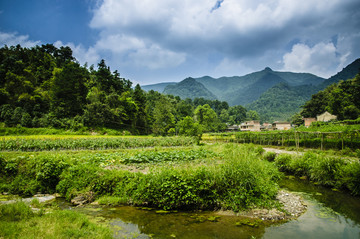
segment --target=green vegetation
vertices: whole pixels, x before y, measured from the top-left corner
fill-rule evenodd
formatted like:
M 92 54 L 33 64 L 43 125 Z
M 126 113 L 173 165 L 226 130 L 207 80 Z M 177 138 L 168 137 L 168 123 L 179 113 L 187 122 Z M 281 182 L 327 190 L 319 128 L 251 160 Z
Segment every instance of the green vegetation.
M 349 190 L 353 195 L 360 196 L 360 164 L 358 159 L 349 159 L 341 157 L 337 157 L 322 153 L 316 153 L 308 152 L 301 156 L 294 156 L 283 154 L 278 155 L 275 159 L 275 164 L 283 171 L 292 173 L 298 176 L 305 176 L 309 179 L 322 185 L 334 188 Z
M 193 78 L 188 78 L 176 84 L 172 85 L 167 85 L 162 93 L 167 94 L 179 96 L 184 99 L 188 98 L 192 99 L 199 98 L 203 98 L 212 100 L 216 100 L 216 96 L 207 89 L 204 86 L 204 85 L 198 82 Z
M 173 135 L 177 133 L 176 124 L 187 116 L 193 117 L 195 109 L 202 100 L 193 101 L 189 99 L 185 100 L 169 95 L 164 95 L 154 91 L 144 92 L 138 84 L 133 88 L 130 81 L 121 77 L 117 71 L 112 72 L 103 59 L 99 62 L 96 69 L 92 66 L 80 66 L 72 55 L 72 50 L 68 47 L 57 48 L 50 44 L 23 49 L 20 45 L 0 48 L 0 120 L 2 127 L 13 127 L 0 130 L 3 135 L 16 134 L 38 134 L 44 130 L 35 131 L 27 130 L 23 128 L 51 128 L 46 134 L 54 134 L 53 128 L 63 130 L 67 132 L 78 132 L 82 134 L 93 132 L 116 134 L 142 134 Z M 210 101 L 210 105 L 219 117 L 221 109 L 216 108 L 218 100 L 214 104 Z M 227 102 L 223 108 L 228 108 Z M 221 127 L 212 130 L 219 131 Z
M 279 83 L 266 91 L 255 101 L 245 106 L 249 109 L 255 110 L 259 113 L 261 117 L 261 121 L 266 122 L 280 121 L 285 120 L 289 121 L 292 115 L 300 111 L 300 107 L 310 98 L 312 94 L 316 93 L 318 91 L 316 87 L 302 86 L 291 86 L 287 83 Z
M 65 150 L 104 149 L 119 149 L 143 147 L 164 146 L 185 146 L 193 144 L 195 142 L 193 138 L 187 137 L 116 137 L 112 136 L 104 137 L 91 136 L 83 137 L 62 137 L 54 136 L 46 137 L 42 136 L 34 137 L 22 137 L 4 137 L 0 139 L 0 149 L 3 150 L 36 151 L 45 150 Z
M 352 125 L 345 125 L 341 122 L 335 123 L 329 123 L 317 122 L 308 128 L 304 127 L 299 127 L 295 129 L 284 131 L 274 131 L 252 132 L 241 132 L 219 133 L 214 133 L 206 134 L 201 138 L 205 141 L 219 141 L 226 142 L 247 143 L 251 143 L 263 145 L 281 146 L 292 147 L 294 146 L 298 148 L 300 147 L 309 148 L 344 150 L 349 149 L 356 151 L 360 146 L 360 125 L 356 121 L 352 121 L 349 123 L 356 123 Z
M 137 149 L 118 152 L 112 151 L 108 152 L 98 151 L 94 153 L 79 151 L 64 151 L 55 156 L 49 152 L 31 152 L 27 153 L 13 152 L 5 152 L 1 158 L 1 168 L 0 191 L 23 195 L 31 195 L 38 192 L 48 193 L 59 192 L 69 200 L 80 195 L 94 195 L 93 198 L 101 198 L 102 203 L 123 203 L 135 205 L 146 205 L 167 210 L 172 209 L 211 209 L 218 208 L 231 209 L 236 211 L 255 206 L 261 206 L 268 207 L 272 206 L 278 189 L 277 182 L 281 176 L 276 168 L 266 161 L 261 160 L 259 156 L 262 151 L 253 146 L 230 144 L 226 145 L 217 145 L 198 148 L 155 149 L 149 149 L 141 152 Z M 151 168 L 145 173 L 140 169 L 148 164 L 152 164 Z M 133 173 L 128 166 L 132 167 L 143 165 Z
M 216 79 L 207 76 L 200 78 L 195 78 L 195 80 L 201 83 L 209 90 L 220 100 L 226 101 L 231 105 L 245 105 L 254 101 L 257 100 L 260 95 L 270 88 L 282 82 L 287 83 L 291 86 L 310 85 L 317 85 L 322 83 L 324 79 L 311 74 L 303 73 L 282 72 L 274 71 L 269 68 L 265 68 L 264 70 L 256 72 L 244 76 L 224 77 Z
M 320 114 L 326 111 L 337 116 L 339 120 L 349 119 L 350 120 L 354 120 L 360 117 L 360 73 L 354 79 L 350 79 L 345 81 L 341 81 L 329 86 L 325 89 L 312 96 L 311 100 L 305 104 L 301 113 L 302 117 L 315 117 Z
M 40 213 L 33 212 L 29 206 L 22 202 L 15 202 L 17 203 L 0 205 L 0 238 L 40 238 L 38 237 L 46 238 L 113 238 L 110 229 L 97 225 L 96 223 L 92 222 L 85 216 L 72 211 L 66 210 L 63 211 L 57 210 L 44 214 L 40 209 Z

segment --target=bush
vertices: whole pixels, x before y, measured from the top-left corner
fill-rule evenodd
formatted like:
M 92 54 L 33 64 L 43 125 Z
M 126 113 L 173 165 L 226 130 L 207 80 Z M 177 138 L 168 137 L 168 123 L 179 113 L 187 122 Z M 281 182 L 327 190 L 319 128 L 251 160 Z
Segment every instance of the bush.
M 275 166 L 276 164 L 278 168 L 283 171 L 291 171 L 290 164 L 290 163 L 292 159 L 291 155 L 287 154 L 279 154 L 275 159 Z
M 277 155 L 275 152 L 266 152 L 263 156 L 264 159 L 270 162 L 273 162 L 275 159 Z

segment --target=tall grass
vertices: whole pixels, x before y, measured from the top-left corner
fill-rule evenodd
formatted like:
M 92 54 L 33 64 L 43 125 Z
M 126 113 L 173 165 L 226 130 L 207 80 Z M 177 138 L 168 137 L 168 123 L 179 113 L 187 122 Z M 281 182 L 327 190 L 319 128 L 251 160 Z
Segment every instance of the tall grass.
M 278 155 L 275 159 L 275 163 L 281 170 L 301 176 L 307 176 L 311 180 L 317 182 L 322 185 L 342 189 L 347 189 L 354 195 L 360 195 L 360 162 L 356 159 L 350 159 L 318 153 L 307 152 L 302 156 L 294 156 L 283 154 Z
M 71 211 L 60 211 L 56 210 L 46 214 L 33 212 L 30 207 L 23 202 L 15 202 L 17 203 L 0 205 L 0 238 L 112 238 L 110 229 L 96 224 L 92 222 L 84 215 Z
M 198 148 L 182 150 L 178 148 L 164 152 L 152 151 L 140 153 L 135 153 L 130 157 L 123 155 L 130 163 L 137 164 L 153 162 L 150 172 L 146 174 L 139 172 L 135 173 L 125 170 L 116 169 L 110 170 L 104 167 L 104 162 L 113 162 L 111 158 L 117 153 L 103 154 L 90 154 L 86 155 L 80 152 L 64 152 L 59 155 L 52 155 L 48 152 L 28 153 L 13 158 L 9 155 L 19 155 L 19 152 L 6 152 L 7 158 L 0 157 L 2 164 L 0 180 L 0 191 L 29 195 L 39 192 L 59 192 L 69 200 L 79 195 L 94 195 L 95 199 L 103 197 L 102 201 L 106 204 L 106 198 L 114 202 L 121 202 L 134 205 L 146 205 L 166 209 L 217 209 L 222 208 L 236 211 L 254 206 L 271 206 L 278 189 L 277 181 L 281 175 L 274 165 L 261 159 L 262 148 L 249 145 L 224 144 L 208 146 L 203 149 Z M 125 163 L 119 151 L 117 163 Z M 180 164 L 167 163 L 169 159 Z M 197 159 L 202 159 L 202 161 L 193 161 Z M 139 149 L 133 152 L 141 152 Z
M 124 171 L 111 171 L 80 165 L 65 170 L 57 187 L 58 191 L 70 198 L 78 193 L 83 193 L 87 191 L 92 191 L 98 196 L 105 196 L 114 201 L 113 196 L 120 198 L 123 203 L 125 198 L 128 204 L 145 205 L 166 209 L 221 209 L 231 209 L 236 211 L 254 206 L 270 206 L 277 193 L 278 188 L 277 181 L 281 175 L 271 163 L 261 160 L 255 147 L 231 145 L 222 147 L 224 160 L 220 163 L 211 166 L 199 165 L 193 165 L 189 167 L 163 166 L 155 167 L 149 174 L 135 173 Z

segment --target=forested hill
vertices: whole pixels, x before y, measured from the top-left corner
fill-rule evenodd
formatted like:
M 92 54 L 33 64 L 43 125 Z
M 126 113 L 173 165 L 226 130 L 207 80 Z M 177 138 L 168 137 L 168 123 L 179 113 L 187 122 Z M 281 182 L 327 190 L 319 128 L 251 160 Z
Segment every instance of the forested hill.
M 307 85 L 318 85 L 322 83 L 324 79 L 308 73 L 300 73 L 284 72 L 274 71 L 267 66 L 264 70 L 248 74 L 244 76 L 224 77 L 216 79 L 210 77 L 194 78 L 216 95 L 218 99 L 226 101 L 231 105 L 235 105 L 239 104 L 243 105 L 250 103 L 259 98 L 260 95 L 268 89 L 282 82 L 289 84 L 290 86 Z
M 309 85 L 318 85 L 324 82 L 325 79 L 316 76 L 308 73 L 302 73 L 282 72 L 274 71 L 268 67 L 263 70 L 243 76 L 239 76 L 215 78 L 209 76 L 205 76 L 200 78 L 190 78 L 196 80 L 191 82 L 191 84 L 185 80 L 174 85 L 170 85 L 165 88 L 164 93 L 168 93 L 179 96 L 182 98 L 192 98 L 201 96 L 202 97 L 212 99 L 216 98 L 222 101 L 226 101 L 231 105 L 244 105 L 253 102 L 259 98 L 262 93 L 274 86 L 280 83 L 286 83 L 290 86 Z M 203 85 L 195 84 L 195 82 L 201 83 Z
M 162 93 L 167 94 L 180 96 L 183 99 L 189 98 L 192 99 L 199 98 L 203 98 L 212 100 L 217 99 L 217 97 L 200 83 L 198 82 L 193 78 L 188 78 L 174 85 L 167 85 Z
M 353 62 L 344 68 L 339 72 L 325 81 L 320 85 L 320 88 L 323 89 L 330 85 L 334 83 L 338 83 L 341 80 L 346 80 L 354 78 L 356 74 L 358 74 L 360 71 L 360 57 Z
M 160 83 L 148 85 L 142 85 L 141 88 L 146 91 L 148 91 L 153 90 L 158 92 L 161 93 L 164 91 L 165 87 L 169 85 L 174 85 L 178 83 L 175 82 L 162 82 L 164 83 Z
M 333 84 L 313 95 L 310 100 L 306 102 L 301 112 L 301 116 L 306 117 L 315 117 L 321 113 L 327 111 L 337 116 L 339 120 L 345 120 L 349 119 L 352 120 L 356 119 L 360 117 L 360 72 L 355 77 L 355 78 L 342 81 Z M 344 73 L 344 75 L 350 76 L 348 75 Z
M 229 107 L 228 103 L 223 101 L 200 98 L 183 100 L 171 95 L 165 95 L 153 90 L 146 92 L 137 84 L 133 89 L 131 81 L 121 77 L 117 71 L 112 72 L 103 59 L 96 66 L 81 66 L 72 55 L 72 50 L 68 47 L 57 48 L 50 44 L 29 48 L 24 48 L 19 45 L 10 47 L 6 46 L 0 48 L 0 127 L 4 127 L 56 128 L 86 131 L 110 129 L 117 134 L 122 133 L 167 135 L 180 134 L 198 136 L 203 131 L 218 131 L 226 128 L 226 123 L 240 123 L 247 119 L 257 119 L 258 115 L 254 112 L 249 112 L 242 106 Z M 188 84 L 196 89 L 204 90 L 204 86 L 193 79 L 189 79 L 182 83 Z M 207 98 L 215 98 L 211 93 L 207 92 Z M 192 96 L 197 92 L 190 92 Z
M 338 82 L 341 80 L 353 79 L 358 72 L 359 74 L 360 64 L 360 59 L 357 59 L 335 75 L 324 81 L 320 84 L 315 86 L 314 85 L 286 86 L 280 84 L 268 89 L 257 100 L 245 106 L 251 110 L 256 110 L 260 115 L 263 121 L 285 120 L 290 121 L 290 118 L 296 113 L 301 111 L 301 107 L 305 104 L 306 101 L 310 100 L 312 95 L 317 93 L 330 85 Z M 324 111 L 326 109 L 321 109 L 320 111 Z M 321 114 L 318 111 L 317 114 Z

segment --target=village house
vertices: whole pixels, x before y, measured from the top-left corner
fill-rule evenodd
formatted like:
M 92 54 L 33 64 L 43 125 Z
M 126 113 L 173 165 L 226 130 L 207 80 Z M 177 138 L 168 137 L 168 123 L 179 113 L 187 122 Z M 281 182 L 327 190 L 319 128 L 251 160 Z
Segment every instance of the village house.
M 309 127 L 310 126 L 312 122 L 316 122 L 318 120 L 315 118 L 303 118 L 305 127 Z
M 260 126 L 261 131 L 265 131 L 272 130 L 272 124 L 271 124 L 268 122 L 264 122 L 261 126 L 261 128 Z
M 243 131 L 260 131 L 260 121 L 258 120 L 250 120 L 252 121 L 247 121 L 241 124 L 240 126 L 240 130 Z
M 275 130 L 287 130 L 291 129 L 291 124 L 289 122 L 285 122 L 275 121 L 272 125 L 272 129 Z
M 317 116 L 317 121 L 321 121 L 326 122 L 333 120 L 336 120 L 337 118 L 337 116 L 333 115 L 326 111 L 325 113 L 324 111 L 324 113 Z
M 239 126 L 237 125 L 230 125 L 232 126 L 228 126 L 226 130 L 227 132 L 238 131 L 239 131 Z

